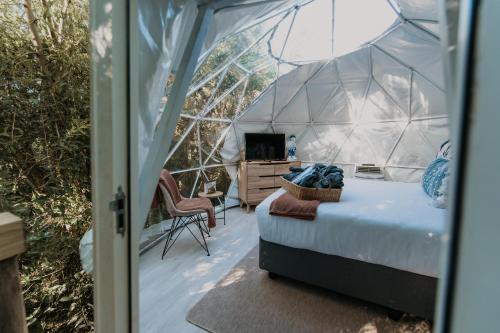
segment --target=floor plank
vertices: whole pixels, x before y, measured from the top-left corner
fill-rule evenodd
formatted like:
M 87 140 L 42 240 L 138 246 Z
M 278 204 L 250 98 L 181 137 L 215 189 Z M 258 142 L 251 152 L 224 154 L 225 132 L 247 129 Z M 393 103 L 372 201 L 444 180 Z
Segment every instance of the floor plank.
M 161 258 L 164 242 L 160 243 L 140 257 L 139 269 L 140 289 L 140 333 L 159 332 L 203 332 L 202 330 L 187 322 L 185 318 L 191 307 L 222 278 L 258 243 L 258 233 L 255 214 L 252 212 L 248 214 L 238 207 L 227 210 L 226 214 L 226 226 L 219 220 L 216 228 L 212 230 L 211 235 L 207 240 L 211 255 L 207 256 L 203 249 L 198 245 L 187 230 L 185 230 L 162 262 Z

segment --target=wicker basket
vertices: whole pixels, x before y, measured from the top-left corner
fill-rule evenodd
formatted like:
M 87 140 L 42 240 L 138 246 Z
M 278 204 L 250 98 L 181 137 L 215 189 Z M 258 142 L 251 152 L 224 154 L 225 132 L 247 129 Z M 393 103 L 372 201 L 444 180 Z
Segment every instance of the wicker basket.
M 325 189 L 311 188 L 303 187 L 288 181 L 281 176 L 282 183 L 282 187 L 295 197 L 301 200 L 317 200 L 321 202 L 338 202 L 341 195 L 342 189 Z

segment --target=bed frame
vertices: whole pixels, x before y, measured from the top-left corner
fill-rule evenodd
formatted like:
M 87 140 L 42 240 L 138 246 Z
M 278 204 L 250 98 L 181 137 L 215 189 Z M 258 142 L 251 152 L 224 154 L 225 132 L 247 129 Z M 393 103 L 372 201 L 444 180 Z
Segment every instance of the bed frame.
M 432 320 L 434 313 L 435 299 L 438 279 L 389 267 L 303 249 L 293 248 L 266 241 L 260 238 L 259 264 L 260 268 L 268 271 L 270 277 L 283 276 L 328 289 L 332 291 L 384 306 L 389 309 L 408 313 Z

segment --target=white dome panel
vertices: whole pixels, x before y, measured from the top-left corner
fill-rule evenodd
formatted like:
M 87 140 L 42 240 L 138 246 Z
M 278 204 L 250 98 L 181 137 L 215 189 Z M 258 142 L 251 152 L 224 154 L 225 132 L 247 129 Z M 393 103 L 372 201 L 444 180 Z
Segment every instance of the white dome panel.
M 365 81 L 369 78 L 371 73 L 369 53 L 369 47 L 365 47 L 358 50 L 338 58 L 333 62 L 335 62 L 341 79 L 344 83 L 350 81 Z
M 413 182 L 417 183 L 421 181 L 424 170 L 422 169 L 403 168 L 389 167 L 385 167 L 385 179 L 389 181 L 400 181 L 404 180 L 406 182 Z
M 323 111 L 330 100 L 334 95 L 342 92 L 341 83 L 320 85 L 319 84 L 311 85 L 310 82 L 305 86 L 307 87 L 308 103 L 309 109 L 313 119 L 317 119 L 317 115 Z
M 375 45 L 395 60 L 399 61 L 403 65 L 414 69 L 439 87 L 443 88 L 444 84 L 441 49 L 439 40 L 427 33 L 415 27 L 408 23 L 398 25 L 398 27 L 382 38 L 376 41 Z
M 443 91 L 433 86 L 430 82 L 419 76 L 415 75 L 412 82 L 412 101 L 411 105 L 412 115 L 412 119 L 419 119 L 433 117 L 447 117 L 446 101 L 446 97 Z
M 285 107 L 291 100 L 294 96 L 302 87 L 306 81 L 322 67 L 323 63 L 314 63 L 307 65 L 301 66 L 285 75 L 280 77 L 277 81 L 275 81 L 274 92 L 276 97 L 273 108 L 275 114 Z
M 346 141 L 341 145 L 340 150 L 337 155 L 333 160 L 334 164 L 337 163 L 347 164 L 364 163 L 381 163 L 383 159 L 382 157 L 377 157 L 376 153 L 372 146 L 377 143 L 369 142 L 363 134 L 361 129 L 357 126 L 352 129 L 352 132 L 348 134 Z
M 403 110 L 408 110 L 409 106 L 410 90 L 410 82 L 411 70 L 405 67 L 381 51 L 376 48 L 371 48 L 372 65 L 373 79 L 382 87 Z
M 400 123 L 381 123 L 377 124 L 363 124 L 356 126 L 342 147 L 337 157 L 333 162 L 344 163 L 373 163 L 381 165 L 385 165 L 386 161 L 389 157 L 394 147 L 397 143 L 403 129 Z
M 274 121 L 279 122 L 284 122 L 307 123 L 311 120 L 309 118 L 308 108 L 308 104 L 306 86 L 304 85 L 292 98 L 287 105 L 283 107 L 280 111 L 276 110 L 274 117 Z
M 417 20 L 412 20 L 411 22 L 425 30 L 435 35 L 436 36 L 440 36 L 440 27 L 438 23 L 436 22 L 421 21 Z
M 361 113 L 359 120 L 362 123 L 378 122 L 382 121 L 395 120 L 399 121 L 408 119 L 408 112 L 400 107 L 385 91 L 385 90 L 374 81 L 372 81 Z
M 352 119 L 357 121 L 360 117 L 364 104 L 365 104 L 366 94 L 370 82 L 369 78 L 365 78 L 367 79 L 362 80 L 346 82 L 342 82 L 342 87 L 343 91 L 347 97 L 348 102 Z
M 318 161 L 329 161 L 339 152 L 340 148 L 347 138 L 353 127 L 352 125 L 314 125 L 313 127 L 317 135 L 318 139 L 323 145 L 325 147 L 324 154 Z
M 239 119 L 242 121 L 254 121 L 271 122 L 272 120 L 273 112 L 274 94 L 268 90 L 274 90 L 274 85 L 272 85 L 262 94 L 245 110 L 243 112 Z
M 355 115 L 353 111 L 349 106 L 346 96 L 342 89 L 338 88 L 333 91 L 333 96 L 328 100 L 323 109 L 318 112 L 312 112 L 312 118 L 315 123 L 349 123 L 355 121 Z
M 402 15 L 407 19 L 417 19 L 432 20 L 437 21 L 438 17 L 438 8 L 436 0 L 398 0 L 399 7 Z
M 297 151 L 297 157 L 302 161 L 309 161 L 326 162 L 329 153 L 330 147 L 326 145 L 319 139 L 314 130 L 311 126 L 307 126 L 305 132 L 301 136 L 297 138 L 297 144 L 302 148 Z
M 337 71 L 335 61 L 330 61 L 323 64 L 320 70 L 313 76 L 308 80 L 308 85 L 313 86 L 318 86 L 331 85 L 338 84 L 339 76 Z
M 419 168 L 425 168 L 436 156 L 439 147 L 445 139 L 449 137 L 447 119 L 435 119 L 426 121 L 415 121 L 409 124 L 401 138 L 392 155 L 388 162 L 389 166 L 400 166 Z
M 227 163 L 237 162 L 240 158 L 240 153 L 239 155 L 240 149 L 239 140 L 237 136 L 238 135 L 234 125 L 232 125 L 225 139 L 223 148 L 220 153 L 223 160 Z

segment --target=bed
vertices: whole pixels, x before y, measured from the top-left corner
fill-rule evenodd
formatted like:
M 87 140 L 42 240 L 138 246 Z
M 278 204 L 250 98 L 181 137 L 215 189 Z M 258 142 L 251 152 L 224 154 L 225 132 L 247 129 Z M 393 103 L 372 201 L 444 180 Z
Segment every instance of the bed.
M 282 188 L 264 200 L 256 209 L 260 240 L 260 267 L 275 275 L 285 276 L 382 305 L 395 310 L 407 312 L 427 318 L 433 317 L 441 236 L 444 230 L 445 210 L 436 208 L 422 190 L 420 184 L 378 181 L 358 179 L 345 179 L 345 186 L 339 203 L 322 203 L 318 208 L 315 221 L 304 221 L 285 217 L 269 215 L 269 207 L 272 201 L 284 192 Z

